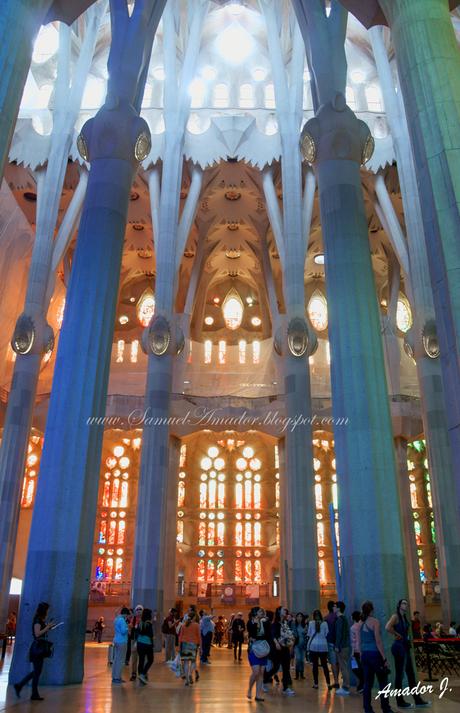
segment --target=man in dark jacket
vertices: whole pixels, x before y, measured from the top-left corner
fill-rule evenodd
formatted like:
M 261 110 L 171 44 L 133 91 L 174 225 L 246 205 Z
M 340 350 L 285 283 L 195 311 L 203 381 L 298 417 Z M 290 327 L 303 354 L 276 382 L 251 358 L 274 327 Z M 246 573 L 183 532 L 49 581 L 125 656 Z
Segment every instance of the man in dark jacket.
M 345 610 L 345 604 L 341 601 L 335 602 L 334 611 L 337 615 L 335 626 L 335 647 L 339 668 L 342 675 L 342 686 L 336 691 L 336 695 L 341 695 L 345 696 L 350 695 L 350 645 L 350 625 L 348 619 L 344 614 Z
M 237 647 L 238 649 L 238 661 L 242 661 L 242 646 L 244 639 L 244 633 L 246 628 L 242 613 L 238 612 L 232 623 L 232 640 L 234 655 L 234 660 L 237 661 Z

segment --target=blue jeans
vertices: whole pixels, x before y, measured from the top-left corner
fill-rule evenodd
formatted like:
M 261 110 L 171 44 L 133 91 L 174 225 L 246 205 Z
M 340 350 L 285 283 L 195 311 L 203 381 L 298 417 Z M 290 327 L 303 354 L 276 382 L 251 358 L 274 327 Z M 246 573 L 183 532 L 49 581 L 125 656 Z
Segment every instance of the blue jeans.
M 201 650 L 201 662 L 206 663 L 210 652 L 213 634 L 213 632 L 209 630 L 205 635 L 201 634 L 201 643 L 202 641 Z
M 294 649 L 295 659 L 295 669 L 297 674 L 304 674 L 305 651 L 305 647 L 296 645 Z
M 361 655 L 361 662 L 363 670 L 364 680 L 363 703 L 365 713 L 372 713 L 372 690 L 374 682 L 374 678 L 376 675 L 380 691 L 388 684 L 388 674 L 382 670 L 383 662 L 381 654 L 377 651 L 364 651 Z M 389 699 L 382 695 L 380 697 L 380 703 L 383 713 L 390 711 L 390 704 Z

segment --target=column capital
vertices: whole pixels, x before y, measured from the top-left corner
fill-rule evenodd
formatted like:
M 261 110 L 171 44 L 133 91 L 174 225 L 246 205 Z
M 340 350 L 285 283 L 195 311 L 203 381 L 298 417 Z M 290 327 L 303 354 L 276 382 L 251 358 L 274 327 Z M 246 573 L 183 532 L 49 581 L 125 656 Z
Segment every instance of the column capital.
M 326 161 L 335 160 L 353 161 L 361 165 L 365 163 L 371 158 L 374 148 L 374 140 L 366 123 L 358 119 L 352 110 L 347 106 L 345 96 L 341 93 L 337 93 L 333 100 L 322 105 L 315 116 L 306 123 L 301 133 L 301 150 L 304 157 L 311 165 L 320 164 Z
M 172 316 L 160 313 L 156 313 L 153 317 L 148 327 L 144 330 L 141 342 L 143 350 L 146 354 L 152 354 L 155 356 L 163 356 L 167 354 L 174 355 L 178 355 L 183 351 L 185 344 L 184 334 L 181 326 L 182 316 L 180 314 Z
M 317 349 L 318 343 L 316 335 L 313 329 L 303 315 L 297 315 L 293 314 L 284 316 L 284 319 L 280 319 L 281 323 L 276 332 L 274 338 L 274 349 L 280 355 L 291 355 L 298 358 L 311 356 Z
M 11 346 L 15 353 L 19 355 L 36 354 L 42 355 L 53 350 L 55 341 L 54 333 L 51 327 L 43 316 L 34 314 L 26 310 L 18 317 L 11 341 Z

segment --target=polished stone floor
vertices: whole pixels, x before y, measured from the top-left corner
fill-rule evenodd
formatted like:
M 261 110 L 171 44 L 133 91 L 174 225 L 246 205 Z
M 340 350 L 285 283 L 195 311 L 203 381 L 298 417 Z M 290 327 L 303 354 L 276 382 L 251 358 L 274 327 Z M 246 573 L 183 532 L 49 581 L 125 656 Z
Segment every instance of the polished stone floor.
M 355 694 L 345 699 L 328 693 L 321 681 L 320 690 L 312 690 L 311 669 L 307 666 L 305 681 L 294 682 L 297 696 L 286 699 L 276 687 L 269 694 L 265 694 L 265 703 L 250 702 L 245 697 L 249 672 L 249 667 L 245 659 L 241 665 L 233 663 L 231 652 L 227 649 L 212 649 L 212 665 L 203 667 L 199 683 L 185 689 L 182 680 L 174 677 L 159 655 L 149 675 L 150 683 L 145 687 L 129 682 L 116 687 L 111 686 L 110 670 L 107 664 L 107 645 L 87 644 L 86 653 L 86 675 L 83 685 L 63 687 L 41 687 L 40 691 L 45 698 L 45 702 L 30 702 L 29 691 L 24 690 L 20 701 L 16 698 L 11 687 L 7 687 L 8 655 L 0 672 L 0 711 L 40 710 L 45 713 L 132 713 L 157 711 L 163 713 L 249 713 L 256 710 L 277 712 L 301 713 L 317 711 L 323 713 L 362 713 L 361 697 Z M 432 713 L 458 713 L 460 709 L 460 681 L 450 681 L 452 690 L 439 701 L 437 687 L 433 694 L 425 696 L 433 702 Z M 376 713 L 381 710 L 376 701 L 374 707 Z M 128 668 L 123 677 L 128 678 Z M 439 682 L 432 685 L 438 687 Z

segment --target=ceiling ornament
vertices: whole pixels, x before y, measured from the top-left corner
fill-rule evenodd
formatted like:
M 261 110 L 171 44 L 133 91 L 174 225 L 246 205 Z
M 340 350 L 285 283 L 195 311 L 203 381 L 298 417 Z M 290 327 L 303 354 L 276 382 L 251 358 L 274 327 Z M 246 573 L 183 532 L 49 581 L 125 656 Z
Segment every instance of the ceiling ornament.
M 226 257 L 233 260 L 233 259 L 237 259 L 241 257 L 241 251 L 238 249 L 227 249 L 225 252 Z
M 227 229 L 232 232 L 239 230 L 240 226 L 239 222 L 235 220 L 227 220 Z
M 431 319 L 427 321 L 423 329 L 422 335 L 422 339 L 423 345 L 425 352 L 429 358 L 434 359 L 438 358 L 440 354 L 440 348 L 437 333 L 435 321 Z
M 242 194 L 241 193 L 237 188 L 238 187 L 234 184 L 229 184 L 224 194 L 226 199 L 230 201 L 236 201 L 240 199 Z
M 31 317 L 25 314 L 21 314 L 17 320 L 11 344 L 12 348 L 16 354 L 24 355 L 29 353 L 33 346 L 35 339 L 35 327 L 34 322 Z

